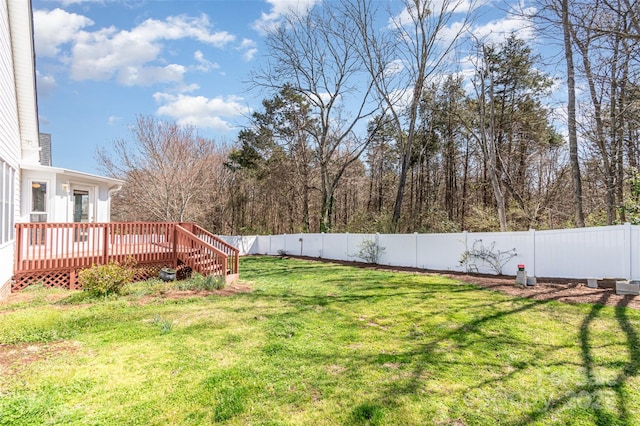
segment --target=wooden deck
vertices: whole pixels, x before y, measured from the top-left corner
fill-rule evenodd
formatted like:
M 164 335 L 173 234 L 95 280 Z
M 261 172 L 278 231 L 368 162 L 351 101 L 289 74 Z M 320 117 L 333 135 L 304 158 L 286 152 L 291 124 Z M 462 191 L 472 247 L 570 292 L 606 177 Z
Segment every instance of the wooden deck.
M 227 282 L 237 279 L 239 273 L 238 250 L 232 246 L 193 223 L 114 222 L 110 223 L 16 223 L 16 249 L 12 290 L 16 291 L 35 283 L 53 287 L 78 288 L 77 274 L 79 270 L 113 261 L 122 262 L 133 260 L 137 266 L 137 279 L 145 279 L 156 275 L 162 267 L 172 267 L 184 271 L 194 271 L 206 276 L 210 275 L 223 276 Z

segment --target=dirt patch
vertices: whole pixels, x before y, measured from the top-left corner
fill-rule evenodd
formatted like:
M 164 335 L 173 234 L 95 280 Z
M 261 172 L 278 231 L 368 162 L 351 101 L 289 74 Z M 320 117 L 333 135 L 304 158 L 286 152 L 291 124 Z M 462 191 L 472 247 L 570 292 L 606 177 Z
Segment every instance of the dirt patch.
M 9 294 L 8 298 L 1 302 L 0 304 L 9 304 L 25 302 L 29 302 L 33 300 L 38 297 L 43 298 L 45 302 L 54 303 L 63 299 L 69 296 L 69 292 L 61 291 L 60 293 L 50 294 L 45 295 L 47 296 L 38 295 L 28 291 L 20 291 Z
M 515 285 L 515 276 L 495 276 L 491 275 L 458 273 L 447 271 L 433 271 L 416 268 L 376 265 L 360 262 L 328 260 L 306 257 L 290 256 L 307 260 L 328 262 L 364 268 L 370 268 L 389 271 L 443 276 L 479 286 L 513 296 L 529 298 L 537 300 L 555 300 L 567 303 L 588 303 L 612 306 L 623 306 L 635 309 L 640 309 L 640 296 L 616 295 L 614 288 L 591 288 L 586 286 L 586 280 L 554 278 L 539 278 L 536 285 L 523 287 Z
M 640 310 L 640 296 L 616 295 L 614 288 L 591 288 L 576 280 L 567 280 L 563 283 L 552 280 L 539 280 L 535 286 L 522 287 L 515 285 L 515 277 L 489 277 L 465 275 L 449 275 L 450 277 L 462 281 L 479 285 L 479 286 L 513 296 L 530 298 L 537 300 L 555 300 L 567 303 L 587 303 L 614 306 L 624 306 Z
M 7 376 L 15 375 L 20 370 L 34 362 L 52 358 L 58 356 L 74 353 L 80 348 L 79 343 L 70 341 L 57 341 L 59 342 L 39 343 L 25 343 L 9 345 L 7 344 L 0 344 L 0 375 L 8 374 Z
M 234 283 L 219 290 L 209 291 L 175 290 L 168 290 L 159 295 L 153 295 L 143 296 L 139 298 L 138 303 L 145 304 L 154 299 L 160 298 L 173 299 L 178 299 L 196 297 L 206 297 L 212 295 L 223 296 L 229 296 L 242 293 L 249 293 L 253 290 L 249 285 L 241 283 Z M 42 298 L 43 296 L 36 293 L 20 291 L 22 292 L 11 293 L 9 296 L 2 304 L 10 304 L 26 302 L 30 302 L 37 298 Z M 51 294 L 44 296 L 44 301 L 50 303 L 54 303 L 69 297 L 71 293 L 67 292 L 61 292 L 59 293 Z M 85 306 L 90 304 L 79 305 L 75 303 L 72 307 Z

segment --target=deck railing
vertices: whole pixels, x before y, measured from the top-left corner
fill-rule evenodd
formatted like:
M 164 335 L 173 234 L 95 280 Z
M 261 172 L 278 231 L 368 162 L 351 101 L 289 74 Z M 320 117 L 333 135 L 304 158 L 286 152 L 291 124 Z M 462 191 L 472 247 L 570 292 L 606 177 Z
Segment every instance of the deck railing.
M 227 259 L 227 255 L 207 242 L 201 239 L 184 227 L 178 225 L 176 228 L 176 244 L 178 257 L 183 263 L 194 271 L 206 276 L 211 275 L 226 275 L 230 272 L 226 267 Z
M 145 222 L 114 222 L 110 223 L 16 223 L 16 247 L 14 267 L 14 279 L 20 289 L 36 280 L 41 280 L 46 285 L 58 285 L 60 281 L 71 281 L 70 287 L 74 287 L 75 274 L 81 269 L 114 261 L 122 262 L 132 258 L 140 266 L 147 267 L 151 276 L 162 266 L 176 267 L 180 264 L 184 264 L 205 275 L 212 274 L 226 276 L 238 273 L 238 250 L 193 223 Z M 214 258 L 219 267 L 208 269 L 199 267 L 212 260 L 203 261 L 199 264 L 194 263 L 195 259 L 204 257 Z M 189 232 L 193 236 L 185 239 L 184 232 Z M 55 279 L 46 278 L 54 275 Z
M 187 224 L 180 224 L 200 239 L 204 241 L 226 255 L 226 269 L 232 274 L 237 274 L 239 270 L 239 250 L 235 247 L 204 229 L 196 224 L 192 223 Z

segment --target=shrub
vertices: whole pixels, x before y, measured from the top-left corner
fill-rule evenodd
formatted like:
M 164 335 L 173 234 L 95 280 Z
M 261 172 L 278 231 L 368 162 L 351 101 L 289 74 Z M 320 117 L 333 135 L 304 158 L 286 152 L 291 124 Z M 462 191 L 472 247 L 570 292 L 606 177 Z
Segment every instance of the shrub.
M 377 241 L 378 240 L 365 239 L 358 245 L 359 251 L 355 256 L 363 260 L 368 263 L 377 264 L 385 250 L 385 247 L 380 246 Z
M 125 285 L 133 281 L 135 275 L 135 271 L 131 265 L 122 266 L 118 262 L 112 261 L 107 264 L 101 265 L 95 265 L 90 268 L 80 271 L 79 276 L 79 281 L 82 286 L 83 290 L 88 292 L 96 296 L 103 296 L 111 294 L 119 294 Z
M 225 287 L 225 281 L 224 277 L 211 275 L 209 276 L 204 276 L 198 273 L 193 273 L 191 278 L 187 280 L 178 282 L 175 286 L 180 290 L 187 290 L 200 291 L 204 290 L 209 291 L 221 289 Z
M 471 250 L 466 250 L 462 253 L 459 261 L 460 265 L 465 265 L 468 272 L 478 272 L 476 262 L 479 261 L 484 263 L 491 267 L 498 275 L 501 275 L 504 265 L 511 259 L 517 256 L 516 249 L 514 248 L 510 250 L 502 251 L 495 249 L 496 242 L 495 241 L 488 247 L 483 245 L 481 239 L 474 241 Z

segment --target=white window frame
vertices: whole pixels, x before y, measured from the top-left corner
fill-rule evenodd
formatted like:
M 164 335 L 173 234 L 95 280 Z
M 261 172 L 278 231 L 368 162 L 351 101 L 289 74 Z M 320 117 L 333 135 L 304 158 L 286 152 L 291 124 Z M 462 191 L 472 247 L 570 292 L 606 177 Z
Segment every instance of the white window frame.
M 17 170 L 0 157 L 0 247 L 15 241 L 15 223 L 16 201 Z
M 50 180 L 44 179 L 33 178 L 28 180 L 28 189 L 29 222 L 32 222 L 32 215 L 46 215 L 45 223 L 49 221 L 51 213 L 50 209 L 51 203 L 52 184 Z M 34 183 L 42 183 L 46 184 L 46 190 L 44 199 L 45 201 L 44 211 L 33 211 L 33 193 L 32 189 Z M 37 222 L 41 224 L 41 221 Z

